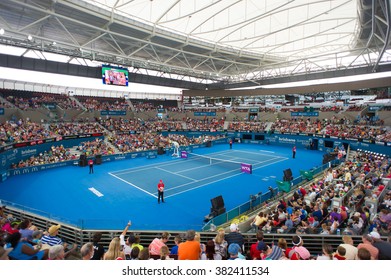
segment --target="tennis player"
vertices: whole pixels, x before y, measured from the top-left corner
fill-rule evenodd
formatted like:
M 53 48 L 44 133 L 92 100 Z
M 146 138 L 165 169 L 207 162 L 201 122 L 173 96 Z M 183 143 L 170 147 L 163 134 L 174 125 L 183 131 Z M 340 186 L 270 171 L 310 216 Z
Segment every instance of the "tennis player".
M 179 143 L 175 141 L 172 141 L 172 144 L 174 151 L 172 155 L 173 156 L 179 157 Z

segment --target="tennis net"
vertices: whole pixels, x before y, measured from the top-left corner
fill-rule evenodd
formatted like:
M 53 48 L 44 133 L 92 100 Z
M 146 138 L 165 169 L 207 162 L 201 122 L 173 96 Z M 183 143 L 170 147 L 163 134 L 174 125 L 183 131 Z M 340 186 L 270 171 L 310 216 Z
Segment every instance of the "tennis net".
M 221 167 L 228 169 L 237 170 L 242 172 L 251 173 L 252 169 L 252 165 L 250 164 L 234 161 L 221 159 L 192 153 L 188 153 L 188 159 L 193 160 L 201 163 L 204 164 Z M 251 172 L 246 172 L 249 171 Z

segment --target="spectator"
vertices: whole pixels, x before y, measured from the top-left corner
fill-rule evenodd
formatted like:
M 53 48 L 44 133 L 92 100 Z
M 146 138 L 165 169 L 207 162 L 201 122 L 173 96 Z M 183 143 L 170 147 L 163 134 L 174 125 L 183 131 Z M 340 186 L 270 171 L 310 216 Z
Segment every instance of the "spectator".
M 167 232 L 163 232 L 161 238 L 156 238 L 150 243 L 149 247 L 149 251 L 151 255 L 160 255 L 160 248 L 167 243 L 171 235 Z
M 380 234 L 378 232 L 374 231 L 372 231 L 369 235 L 372 237 L 373 241 L 373 246 L 377 248 L 379 252 L 378 257 L 379 260 L 390 260 L 391 258 L 391 243 L 381 240 Z
M 125 242 L 125 237 L 127 233 L 128 229 L 131 225 L 131 221 L 128 221 L 128 222 L 120 236 L 120 243 L 124 252 L 125 256 L 130 256 L 131 250 L 132 250 L 131 245 L 129 242 L 129 238 L 130 238 L 129 236 Z
M 49 252 L 49 259 L 52 260 L 64 260 L 65 256 L 65 253 L 63 245 L 59 244 L 58 244 L 50 247 Z
M 291 260 L 306 260 L 310 259 L 310 253 L 303 245 L 303 241 L 301 237 L 297 235 L 296 235 L 292 237 L 292 244 L 295 245 L 291 248 L 288 248 L 286 251 L 286 257 Z
M 353 245 L 353 240 L 351 236 L 347 235 L 343 235 L 342 239 L 344 243 L 339 245 L 345 248 L 346 252 L 345 256 L 347 260 L 353 260 L 357 259 L 357 253 L 358 249 L 354 246 Z
M 80 251 L 82 259 L 83 260 L 91 260 L 94 254 L 94 247 L 92 242 L 88 242 L 81 247 Z
M 251 225 L 255 231 L 256 231 L 263 227 L 266 223 L 268 219 L 268 215 L 263 213 L 264 212 L 259 212 L 258 215 L 255 216 L 251 224 Z
M 163 245 L 160 249 L 160 260 L 173 260 L 173 258 L 170 258 L 169 255 L 169 250 L 167 246 L 165 245 Z
M 267 245 L 263 242 L 262 241 L 258 243 L 257 249 L 260 251 L 261 251 L 261 259 L 264 260 L 279 260 L 283 258 L 283 257 L 286 258 L 283 253 L 282 249 L 279 247 L 275 245 L 274 245 L 271 247 Z
M 219 229 L 216 236 L 213 240 L 215 244 L 215 251 L 216 253 L 221 255 L 222 259 L 227 259 L 227 252 L 228 244 L 226 240 L 225 239 L 225 232 L 223 228 Z
M 13 259 L 18 260 L 40 260 L 47 259 L 48 257 L 48 251 L 47 249 L 43 250 L 41 250 L 41 245 L 39 245 L 35 248 L 29 243 L 25 240 L 21 240 L 21 235 L 18 231 L 14 233 L 7 236 L 6 240 L 7 244 L 8 242 L 10 247 L 6 248 L 13 248 L 13 250 L 8 253 L 8 256 Z
M 178 247 L 178 259 L 181 260 L 196 260 L 200 259 L 201 251 L 201 247 L 199 242 L 194 240 L 196 233 L 194 230 L 188 230 L 186 234 L 186 241 L 179 244 Z
M 333 255 L 333 249 L 331 245 L 326 243 L 322 246 L 322 255 L 317 257 L 317 260 L 337 260 Z
M 257 249 L 258 243 L 263 241 L 264 237 L 263 232 L 260 230 L 258 230 L 256 234 L 256 236 L 257 242 L 251 245 L 250 248 L 250 259 L 252 260 L 261 259 L 261 251 L 260 251 Z
M 338 246 L 337 249 L 337 251 L 334 255 L 335 258 L 339 260 L 346 260 L 346 251 L 345 247 L 341 246 Z
M 42 244 L 47 244 L 50 246 L 59 245 L 63 245 L 63 242 L 61 238 L 57 236 L 61 227 L 61 225 L 52 225 L 48 230 L 48 234 L 43 236 L 41 240 Z
M 26 240 L 27 241 L 32 241 L 33 237 L 32 236 L 33 232 L 37 229 L 35 226 L 33 226 L 30 220 L 26 218 L 19 224 L 19 232 L 21 233 L 22 239 Z
M 123 251 L 122 252 L 122 247 L 120 244 L 120 238 L 118 237 L 114 237 L 111 241 L 109 245 L 109 247 L 107 251 L 104 255 L 103 260 L 125 260 L 125 255 Z
M 175 246 L 172 247 L 170 253 L 170 254 L 175 255 L 179 254 L 178 253 L 178 246 L 182 241 L 182 239 L 180 235 L 179 234 L 175 236 L 174 239 Z
M 128 239 L 129 244 L 131 244 L 132 251 L 135 247 L 139 248 L 139 251 L 143 250 L 144 246 L 140 244 L 140 235 L 138 234 L 131 234 Z
M 130 254 L 130 260 L 138 260 L 139 258 L 140 251 L 139 247 L 135 247 L 133 248 L 132 249 L 132 250 Z
M 358 248 L 357 259 L 360 260 L 371 260 L 371 255 L 369 251 L 365 248 L 360 248 L 359 250 Z
M 213 240 L 208 240 L 208 241 L 205 247 L 205 252 L 201 254 L 201 260 L 222 260 L 222 259 L 221 255 L 215 252 L 215 244 Z
M 101 232 L 97 232 L 93 234 L 92 240 L 93 244 L 94 252 L 92 259 L 93 260 L 102 260 L 105 252 L 104 246 L 100 243 L 102 235 L 102 233 Z
M 358 244 L 357 249 L 360 250 L 360 248 L 364 248 L 367 249 L 371 256 L 372 261 L 373 260 L 377 260 L 378 259 L 379 251 L 374 245 L 373 247 L 373 240 L 372 236 L 368 234 L 364 234 L 362 237 L 362 243 Z
M 149 250 L 148 248 L 144 248 L 140 251 L 138 259 L 141 260 L 153 260 L 150 256 Z
M 8 254 L 13 250 L 13 248 L 9 248 L 5 249 L 4 247 L 0 246 L 0 261 L 3 260 L 9 260 Z
M 39 230 L 35 230 L 32 235 L 32 239 L 33 237 L 32 242 L 33 244 L 37 244 L 41 243 L 41 239 L 43 235 L 43 231 Z
M 239 232 L 239 229 L 237 225 L 235 224 L 231 224 L 230 227 L 230 233 L 225 236 L 225 240 L 227 241 L 228 247 L 232 243 L 238 244 L 242 249 L 243 250 L 244 243 L 244 239 L 243 235 Z
M 229 256 L 228 260 L 241 260 L 243 259 L 239 257 L 239 253 L 241 249 L 239 245 L 235 243 L 231 243 L 228 247 L 228 252 Z

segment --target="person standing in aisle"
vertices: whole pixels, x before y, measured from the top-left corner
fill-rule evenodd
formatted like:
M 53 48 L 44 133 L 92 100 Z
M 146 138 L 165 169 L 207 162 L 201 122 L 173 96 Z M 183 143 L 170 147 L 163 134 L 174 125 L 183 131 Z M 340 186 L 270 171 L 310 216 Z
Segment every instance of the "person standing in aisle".
M 164 188 L 165 186 L 162 180 L 160 180 L 157 186 L 158 188 L 158 202 L 160 205 L 160 198 L 164 204 Z
M 94 172 L 93 167 L 93 163 L 94 165 L 93 159 L 91 159 L 88 161 L 89 167 L 89 174 L 93 174 Z
M 296 146 L 293 146 L 292 151 L 292 158 L 295 158 L 296 152 Z

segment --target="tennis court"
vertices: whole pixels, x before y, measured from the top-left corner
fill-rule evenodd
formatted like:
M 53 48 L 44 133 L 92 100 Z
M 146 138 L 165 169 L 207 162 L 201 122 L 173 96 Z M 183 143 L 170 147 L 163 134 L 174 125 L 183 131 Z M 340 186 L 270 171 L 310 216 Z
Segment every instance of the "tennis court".
M 156 164 L 111 172 L 108 173 L 119 180 L 152 196 L 157 198 L 156 183 L 156 178 L 160 178 L 170 186 L 165 189 L 165 197 L 169 198 L 222 180 L 241 175 L 241 162 L 253 165 L 253 170 L 264 167 L 271 164 L 276 164 L 281 161 L 287 160 L 289 158 L 278 156 L 271 154 L 263 154 L 260 152 L 238 151 L 230 150 L 201 155 L 190 153 L 188 158 L 177 158 L 173 161 L 165 163 Z
M 191 228 L 198 230 L 202 228 L 205 215 L 209 215 L 212 198 L 222 195 L 227 211 L 249 200 L 250 195 L 266 192 L 269 186 L 276 186 L 275 180 L 282 180 L 284 169 L 291 168 L 294 177 L 299 176 L 301 170 L 307 170 L 322 164 L 323 152 L 298 149 L 296 159 L 292 159 L 291 148 L 265 145 L 247 144 L 235 144 L 231 151 L 225 143 L 208 148 L 200 148 L 192 151 L 200 156 L 190 155 L 187 159 L 171 157 L 170 155 L 161 155 L 154 159 L 139 158 L 107 162 L 94 166 L 94 174 L 89 174 L 88 167 L 70 166 L 11 177 L 0 185 L 0 199 L 51 219 L 86 229 L 106 229 L 121 230 L 130 219 L 134 230 L 185 230 Z M 165 182 L 165 204 L 157 204 L 157 184 L 160 178 Z M 240 163 L 252 164 L 253 170 L 252 174 L 247 174 L 240 171 Z

